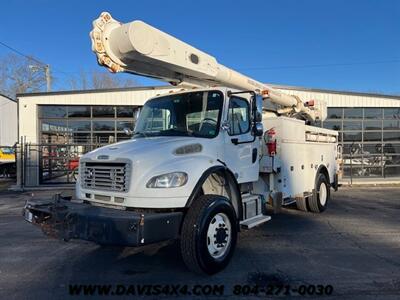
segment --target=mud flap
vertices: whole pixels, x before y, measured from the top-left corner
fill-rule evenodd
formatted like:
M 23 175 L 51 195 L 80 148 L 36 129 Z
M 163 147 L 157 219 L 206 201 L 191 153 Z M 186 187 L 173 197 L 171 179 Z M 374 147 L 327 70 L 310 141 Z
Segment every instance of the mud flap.
M 272 192 L 269 197 L 269 202 L 273 209 L 273 213 L 276 214 L 280 213 L 281 211 L 283 200 L 283 196 L 282 192 Z
M 332 186 L 334 190 L 334 191 L 338 191 L 339 184 L 338 181 L 338 174 L 334 174 L 334 181 Z

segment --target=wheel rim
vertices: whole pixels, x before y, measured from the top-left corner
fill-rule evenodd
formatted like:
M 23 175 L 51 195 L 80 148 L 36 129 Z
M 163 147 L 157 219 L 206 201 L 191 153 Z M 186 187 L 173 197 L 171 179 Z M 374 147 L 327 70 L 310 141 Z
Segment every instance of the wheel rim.
M 324 206 L 325 206 L 327 199 L 327 187 L 325 183 L 323 181 L 320 186 L 319 195 L 319 200 L 321 205 Z
M 230 246 L 231 240 L 231 223 L 227 215 L 223 213 L 218 213 L 212 218 L 208 227 L 207 234 L 207 246 L 209 254 L 214 258 L 219 258 L 225 255 Z

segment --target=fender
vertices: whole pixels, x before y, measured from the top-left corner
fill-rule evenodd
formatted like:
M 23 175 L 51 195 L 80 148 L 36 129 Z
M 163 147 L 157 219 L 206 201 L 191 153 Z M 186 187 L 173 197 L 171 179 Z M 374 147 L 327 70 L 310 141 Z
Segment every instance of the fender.
M 226 175 L 228 180 L 233 183 L 236 194 L 238 198 L 238 223 L 242 218 L 243 213 L 242 210 L 243 210 L 242 205 L 242 200 L 239 185 L 235 177 L 231 171 L 226 166 L 222 165 L 217 165 L 212 167 L 211 167 L 205 171 L 204 172 L 198 181 L 189 197 L 185 207 L 188 208 L 190 207 L 196 196 L 200 191 L 202 187 L 202 186 L 206 180 L 211 174 L 220 172 Z
M 326 176 L 328 181 L 329 187 L 331 186 L 331 182 L 329 177 L 329 173 L 325 165 L 322 164 L 318 167 L 315 178 L 315 182 L 314 186 L 315 186 L 317 182 L 317 177 L 318 179 L 317 175 L 321 173 L 325 175 Z

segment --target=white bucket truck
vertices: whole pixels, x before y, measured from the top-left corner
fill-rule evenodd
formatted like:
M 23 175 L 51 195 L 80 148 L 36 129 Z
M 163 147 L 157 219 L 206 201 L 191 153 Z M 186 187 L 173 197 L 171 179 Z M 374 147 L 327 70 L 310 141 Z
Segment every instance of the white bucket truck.
M 103 13 L 95 20 L 91 37 L 98 62 L 114 72 L 128 72 L 161 79 L 183 88 L 147 101 L 141 111 L 134 130 L 132 139 L 100 148 L 81 157 L 75 199 L 67 199 L 57 195 L 53 201 L 27 202 L 24 211 L 26 219 L 41 226 L 45 233 L 67 240 L 80 239 L 92 241 L 102 245 L 140 246 L 163 241 L 179 239 L 183 259 L 188 268 L 199 273 L 213 274 L 223 269 L 232 257 L 239 229 L 251 228 L 272 219 L 267 214 L 267 203 L 276 211 L 280 206 L 296 202 L 298 209 L 319 213 L 325 210 L 329 202 L 331 188 L 337 188 L 337 132 L 308 125 L 325 117 L 326 107 L 319 101 L 303 102 L 297 97 L 284 94 L 219 64 L 215 58 L 140 21 L 122 24 L 114 20 L 109 13 Z

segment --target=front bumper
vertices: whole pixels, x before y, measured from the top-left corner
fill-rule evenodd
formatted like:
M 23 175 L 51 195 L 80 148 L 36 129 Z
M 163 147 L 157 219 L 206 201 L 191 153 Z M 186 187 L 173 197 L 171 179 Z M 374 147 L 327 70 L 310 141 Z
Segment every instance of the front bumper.
M 64 198 L 56 194 L 53 200 L 41 201 L 27 201 L 23 210 L 23 214 L 26 220 L 41 227 L 44 233 L 49 236 L 65 240 L 78 239 L 90 241 L 104 245 L 139 246 L 164 241 L 178 238 L 181 222 L 183 218 L 183 212 L 167 212 L 163 213 L 130 211 L 94 206 L 90 204 L 73 202 L 68 198 Z

